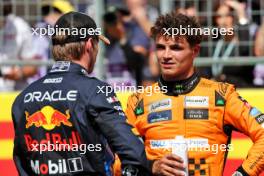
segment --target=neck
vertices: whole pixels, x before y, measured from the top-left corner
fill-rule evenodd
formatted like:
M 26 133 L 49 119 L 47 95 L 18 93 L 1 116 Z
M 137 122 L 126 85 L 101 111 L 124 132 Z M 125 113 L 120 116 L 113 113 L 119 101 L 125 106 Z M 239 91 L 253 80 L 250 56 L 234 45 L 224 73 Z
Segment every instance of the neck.
M 86 69 L 87 71 L 88 69 L 88 68 L 86 64 L 80 61 L 73 60 L 72 62 L 80 65 Z
M 199 75 L 198 77 L 197 73 L 192 73 L 194 74 L 185 79 L 178 80 L 174 81 L 166 81 L 161 77 L 158 83 L 160 87 L 165 86 L 167 87 L 167 93 L 165 94 L 171 95 L 175 95 L 184 94 L 188 93 L 194 89 L 199 82 L 200 80 Z
M 78 60 L 72 60 L 72 62 L 80 65 L 88 71 L 89 69 L 90 61 L 89 63 L 90 59 L 91 58 L 86 58 L 89 57 L 85 55 L 84 57 L 84 55 Z

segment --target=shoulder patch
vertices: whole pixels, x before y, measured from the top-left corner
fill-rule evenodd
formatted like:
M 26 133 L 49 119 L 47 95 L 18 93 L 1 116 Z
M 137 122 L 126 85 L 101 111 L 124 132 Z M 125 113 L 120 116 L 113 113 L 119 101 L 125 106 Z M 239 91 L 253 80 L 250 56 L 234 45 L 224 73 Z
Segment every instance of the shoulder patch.
M 215 106 L 225 106 L 225 99 L 220 95 L 221 94 L 216 91 L 215 92 Z
M 138 115 L 136 116 L 143 114 L 144 112 L 144 106 L 143 99 L 141 99 L 136 106 L 136 107 L 134 111 L 135 115 Z
M 264 121 L 264 114 L 261 114 L 255 118 L 257 122 L 261 125 Z
M 218 92 L 224 97 L 227 92 L 228 86 L 228 84 L 226 83 L 219 83 L 218 86 Z
M 139 94 L 137 93 L 133 93 L 131 96 L 132 101 L 137 103 L 139 100 Z
M 128 106 L 132 107 L 133 111 L 134 110 L 138 103 L 139 99 L 139 97 L 137 93 L 134 93 L 130 95 L 127 102 L 127 107 L 130 107 Z
M 248 101 L 243 98 L 244 97 L 239 96 L 238 95 L 238 99 L 240 99 L 244 104 L 247 108 L 251 109 L 252 108 L 251 105 L 247 102 Z
M 250 115 L 254 117 L 255 117 L 261 114 L 261 110 L 260 112 L 257 108 L 253 107 L 252 107 L 250 111 Z

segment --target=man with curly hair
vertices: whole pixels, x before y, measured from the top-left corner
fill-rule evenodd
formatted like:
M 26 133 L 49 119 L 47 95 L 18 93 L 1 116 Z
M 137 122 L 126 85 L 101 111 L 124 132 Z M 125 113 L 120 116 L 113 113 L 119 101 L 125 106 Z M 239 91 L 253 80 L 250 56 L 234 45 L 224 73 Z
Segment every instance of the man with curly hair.
M 198 76 L 193 65 L 195 57 L 198 55 L 202 38 L 202 32 L 191 33 L 194 31 L 199 31 L 200 26 L 195 19 L 181 14 L 170 13 L 159 17 L 151 29 L 151 33 L 156 45 L 156 53 L 161 73 L 159 81 L 151 86 L 161 88 L 167 86 L 167 92 L 154 93 L 150 96 L 145 93 L 138 93 L 134 94 L 129 97 L 126 113 L 128 120 L 135 128 L 136 133 L 144 139 L 145 147 L 148 159 L 154 160 L 163 158 L 154 164 L 160 169 L 159 175 L 210 175 L 218 176 L 223 175 L 223 171 L 228 150 L 233 150 L 230 140 L 232 130 L 237 130 L 249 136 L 254 143 L 242 165 L 238 168 L 234 175 L 259 175 L 264 168 L 264 114 L 254 107 L 253 107 L 236 92 L 234 85 L 226 83 L 212 81 Z M 184 163 L 174 156 L 182 149 L 176 147 L 175 136 L 181 136 L 181 141 L 187 145 L 187 155 Z M 185 29 L 182 34 L 180 29 Z

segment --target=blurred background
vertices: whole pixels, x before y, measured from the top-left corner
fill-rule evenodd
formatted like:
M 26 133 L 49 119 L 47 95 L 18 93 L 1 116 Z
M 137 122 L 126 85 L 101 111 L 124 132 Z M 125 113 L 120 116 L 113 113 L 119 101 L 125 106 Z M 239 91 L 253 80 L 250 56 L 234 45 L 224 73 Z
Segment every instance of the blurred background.
M 100 43 L 100 50 L 95 69 L 92 75 L 100 78 L 112 85 L 129 86 L 150 85 L 159 79 L 159 71 L 156 58 L 154 41 L 150 38 L 150 28 L 160 14 L 173 11 L 195 17 L 201 23 L 202 27 L 215 28 L 234 28 L 234 35 L 223 36 L 219 34 L 217 38 L 213 36 L 204 36 L 199 57 L 195 61 L 199 75 L 215 80 L 224 81 L 235 84 L 242 96 L 255 106 L 264 111 L 264 21 L 264 0 L 258 0 L 140 0 L 22 0 L 0 0 L 0 149 L 0 175 L 17 175 L 12 161 L 13 131 L 10 110 L 11 105 L 17 93 L 25 88 L 28 84 L 41 77 L 48 71 L 53 62 L 50 47 L 50 36 L 46 35 L 39 36 L 33 32 L 42 29 L 47 29 L 55 24 L 56 20 L 63 14 L 73 10 L 85 13 L 93 17 L 103 32 L 111 40 L 111 45 L 107 46 Z M 229 154 L 225 175 L 229 175 L 242 161 L 251 145 L 250 140 L 245 136 L 235 133 L 233 142 L 240 148 Z M 119 95 L 125 105 L 126 96 Z

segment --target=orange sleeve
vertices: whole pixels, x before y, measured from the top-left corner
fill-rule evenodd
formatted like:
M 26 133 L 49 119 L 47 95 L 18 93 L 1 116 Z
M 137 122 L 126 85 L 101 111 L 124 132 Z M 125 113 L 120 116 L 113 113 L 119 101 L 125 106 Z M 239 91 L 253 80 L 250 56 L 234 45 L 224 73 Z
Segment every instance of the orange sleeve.
M 121 176 L 121 162 L 118 156 L 116 154 L 115 157 L 115 161 L 113 165 L 113 175 L 116 176 Z
M 256 176 L 260 174 L 264 169 L 264 114 L 254 107 L 251 107 L 248 102 L 241 97 L 239 95 L 235 90 L 234 86 L 230 85 L 227 90 L 226 97 L 226 104 L 225 109 L 224 124 L 229 124 L 233 126 L 237 130 L 245 134 L 250 137 L 254 144 L 249 151 L 247 158 L 243 161 L 242 167 L 247 174 Z
M 135 113 L 135 110 L 137 105 L 139 101 L 139 94 L 132 94 L 128 99 L 127 103 L 127 107 L 125 113 L 127 118 L 127 122 L 133 126 L 134 128 L 132 130 L 135 135 L 139 136 L 139 134 L 138 129 L 137 129 L 135 124 L 136 124 L 137 117 Z

